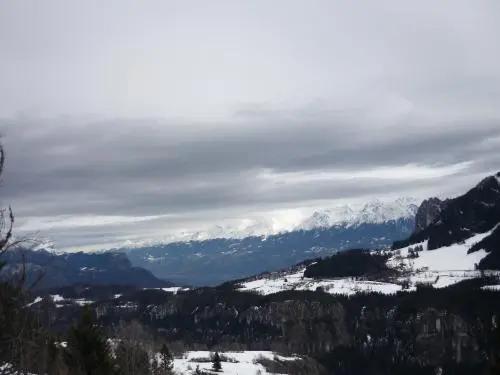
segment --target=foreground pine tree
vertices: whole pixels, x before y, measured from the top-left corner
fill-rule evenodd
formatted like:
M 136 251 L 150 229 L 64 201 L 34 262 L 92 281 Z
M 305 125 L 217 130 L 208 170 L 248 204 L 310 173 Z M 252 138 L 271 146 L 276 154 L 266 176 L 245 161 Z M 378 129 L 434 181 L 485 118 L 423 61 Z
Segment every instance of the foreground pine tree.
M 70 329 L 68 336 L 67 353 L 67 362 L 71 373 L 77 375 L 108 375 L 117 373 L 109 344 L 106 337 L 98 326 L 94 322 L 90 310 L 86 309 L 78 325 Z
M 215 352 L 215 353 L 212 358 L 212 369 L 217 372 L 219 372 L 222 370 L 222 366 L 221 361 L 222 363 L 220 356 L 218 352 Z
M 496 322 L 496 318 L 495 318 L 494 326 L 492 334 L 492 338 L 490 340 L 489 368 L 488 375 L 500 375 L 500 325 Z
M 160 362 L 159 366 L 161 375 L 169 375 L 173 374 L 173 357 L 170 351 L 167 346 L 164 343 L 163 345 L 160 352 Z

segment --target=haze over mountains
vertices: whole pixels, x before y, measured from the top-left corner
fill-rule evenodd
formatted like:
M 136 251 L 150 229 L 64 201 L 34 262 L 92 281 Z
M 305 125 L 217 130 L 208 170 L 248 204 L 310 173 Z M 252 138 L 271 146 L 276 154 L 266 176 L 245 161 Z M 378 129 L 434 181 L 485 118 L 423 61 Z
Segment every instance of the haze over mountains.
M 106 252 L 91 254 L 60 252 L 51 241 L 39 241 L 28 257 L 31 273 L 47 270 L 47 275 L 41 287 L 89 282 L 95 284 L 105 280 L 102 276 L 107 273 L 107 280 L 112 283 L 121 284 L 134 281 L 135 284 L 147 286 L 162 283 L 150 275 L 137 273 L 139 268 L 153 272 L 158 278 L 182 285 L 211 285 L 264 272 L 282 269 L 312 257 L 328 256 L 333 253 L 355 247 L 362 248 L 377 248 L 390 246 L 393 241 L 405 238 L 415 230 L 416 199 L 400 198 L 393 201 L 374 200 L 359 206 L 345 205 L 314 212 L 311 216 L 304 218 L 287 230 L 275 231 L 264 222 L 240 228 L 218 226 L 212 231 L 194 233 L 184 236 L 182 241 L 176 241 L 129 244 L 125 247 L 109 249 L 110 253 L 125 252 L 132 264 L 124 267 L 124 262 L 110 262 L 110 258 L 123 261 L 123 257 L 105 257 Z M 122 272 L 132 272 L 136 274 L 135 278 L 121 279 Z M 88 259 L 89 265 L 82 265 L 77 259 Z
M 307 259 L 329 256 L 340 251 L 357 248 L 368 249 L 386 249 L 397 244 L 407 245 L 421 240 L 433 227 L 435 218 L 445 214 L 451 217 L 461 216 L 465 208 L 458 210 L 454 208 L 459 198 L 442 201 L 437 198 L 430 198 L 417 205 L 418 201 L 411 198 L 400 198 L 393 201 L 384 201 L 376 199 L 358 207 L 345 205 L 318 211 L 301 220 L 289 230 L 281 230 L 276 233 L 265 222 L 237 228 L 219 226 L 213 231 L 193 233 L 182 241 L 163 242 L 148 244 L 129 244 L 125 247 L 110 249 L 109 251 L 126 253 L 133 266 L 150 271 L 158 278 L 182 285 L 212 285 L 261 273 L 284 269 Z M 467 194 L 475 197 L 465 201 L 480 206 L 476 210 L 487 209 L 496 202 L 497 177 L 488 177 Z M 59 282 L 69 285 L 86 280 L 82 272 L 94 271 L 103 272 L 99 266 L 83 266 L 79 263 L 76 274 Z M 467 223 L 448 231 L 454 235 L 465 238 L 478 219 L 474 215 L 469 217 Z M 61 274 L 56 270 L 58 262 L 51 264 L 47 260 L 33 263 L 33 270 L 49 267 L 52 273 Z M 29 257 L 36 260 L 46 251 L 57 254 L 51 243 L 39 243 L 36 250 L 42 250 L 40 255 Z M 142 285 L 162 284 L 145 273 L 135 281 Z M 109 279 L 121 284 L 119 273 L 108 267 Z M 99 253 L 87 258 L 98 264 L 102 264 Z M 47 285 L 56 285 L 58 281 L 47 279 Z M 482 192 L 486 187 L 492 196 Z M 484 239 L 490 248 L 492 240 Z M 64 254 L 66 263 L 72 257 Z M 492 213 L 492 224 L 496 219 L 496 215 Z M 75 278 L 79 273 L 83 278 Z M 487 258 L 487 264 L 493 262 Z M 430 246 L 434 243 L 431 237 Z
M 193 283 L 199 285 L 214 284 L 255 274 L 287 267 L 308 258 L 329 255 L 334 252 L 354 247 L 371 248 L 389 246 L 395 240 L 406 238 L 415 228 L 415 215 L 418 207 L 415 200 L 408 198 L 401 198 L 394 201 L 386 202 L 374 200 L 358 208 L 346 205 L 316 212 L 296 225 L 293 229 L 277 233 L 267 232 L 233 232 L 229 231 L 219 232 L 219 237 L 203 239 L 198 235 L 187 241 L 145 246 L 132 246 L 118 251 L 126 250 L 133 264 L 150 270 L 157 276 L 184 284 Z
M 411 218 L 415 216 L 419 203 L 417 199 L 409 197 L 405 197 L 392 200 L 373 199 L 365 203 L 339 205 L 321 210 L 314 211 L 309 215 L 296 212 L 290 213 L 288 217 L 270 215 L 266 217 L 237 220 L 227 220 L 204 229 L 200 230 L 176 232 L 162 239 L 153 239 L 141 241 L 128 241 L 119 248 L 135 247 L 183 241 L 199 241 L 222 238 L 243 238 L 253 236 L 267 236 L 299 230 L 309 230 L 319 228 L 328 228 L 336 225 L 348 227 L 366 223 L 381 223 L 402 218 Z

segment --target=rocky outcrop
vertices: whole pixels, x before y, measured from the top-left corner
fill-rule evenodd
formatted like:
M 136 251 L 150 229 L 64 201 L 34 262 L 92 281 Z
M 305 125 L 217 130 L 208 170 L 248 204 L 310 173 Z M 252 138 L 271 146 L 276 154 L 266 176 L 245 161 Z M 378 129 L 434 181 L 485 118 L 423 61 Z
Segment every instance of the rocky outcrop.
M 500 222 L 500 173 L 484 179 L 465 194 L 456 198 L 449 200 L 436 219 L 428 226 L 419 232 L 412 234 L 407 240 L 394 242 L 393 249 L 398 249 L 407 246 L 423 242 L 428 240 L 427 245 L 428 250 L 431 250 L 461 242 L 479 233 L 485 233 L 495 228 Z
M 447 206 L 448 200 L 441 200 L 435 197 L 433 197 L 423 201 L 419 207 L 416 214 L 415 219 L 415 234 L 423 230 L 427 227 L 438 217 L 442 210 Z

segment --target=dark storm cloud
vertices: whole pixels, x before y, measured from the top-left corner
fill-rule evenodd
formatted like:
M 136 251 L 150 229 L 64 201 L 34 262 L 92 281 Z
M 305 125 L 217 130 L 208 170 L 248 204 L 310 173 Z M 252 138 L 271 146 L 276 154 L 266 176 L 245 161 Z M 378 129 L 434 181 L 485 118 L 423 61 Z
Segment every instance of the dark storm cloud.
M 205 128 L 191 124 L 187 128 L 196 129 L 196 136 L 167 122 L 144 120 L 125 121 L 115 120 L 90 122 L 75 126 L 69 118 L 41 122 L 31 119 L 13 120 L 7 127 L 5 139 L 10 165 L 5 176 L 4 199 L 18 204 L 21 215 L 99 214 L 104 215 L 145 215 L 190 212 L 200 210 L 218 210 L 238 206 L 283 204 L 311 200 L 353 196 L 390 188 L 385 180 L 360 183 L 356 181 L 307 181 L 283 187 L 261 179 L 262 170 L 277 174 L 293 172 L 318 173 L 322 171 L 354 171 L 380 167 L 395 167 L 413 164 L 428 166 L 447 166 L 472 160 L 475 173 L 487 172 L 499 158 L 498 145 L 500 126 L 491 122 L 445 126 L 440 130 L 408 124 L 387 130 L 337 123 L 335 118 L 288 121 L 281 119 L 250 121 L 233 126 L 229 124 Z
M 15 208 L 20 227 L 35 230 L 40 227 L 64 246 L 110 243 L 136 237 L 148 238 L 180 228 L 198 228 L 226 218 L 266 213 L 278 209 L 311 207 L 336 200 L 365 199 L 370 196 L 451 195 L 460 193 L 490 172 L 500 169 L 500 41 L 499 2 L 492 1 L 444 0 L 438 8 L 432 0 L 408 2 L 385 0 L 373 3 L 289 0 L 240 2 L 222 1 L 196 6 L 154 0 L 147 3 L 124 0 L 73 2 L 69 0 L 49 0 L 28 6 L 18 1 L 0 2 L 0 128 L 9 157 L 0 197 Z

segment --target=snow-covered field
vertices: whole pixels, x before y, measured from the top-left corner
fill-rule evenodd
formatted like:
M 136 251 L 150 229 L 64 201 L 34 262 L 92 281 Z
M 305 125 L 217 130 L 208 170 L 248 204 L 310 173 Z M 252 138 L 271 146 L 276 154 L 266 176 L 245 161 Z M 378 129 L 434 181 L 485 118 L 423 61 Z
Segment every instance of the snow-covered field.
M 169 287 L 165 288 L 162 288 L 160 289 L 166 292 L 176 294 L 180 291 L 186 291 L 190 290 L 189 288 L 179 287 Z
M 425 242 L 390 252 L 389 267 L 400 269 L 402 276 L 389 282 L 365 280 L 352 278 L 318 279 L 304 278 L 305 268 L 288 273 L 282 273 L 278 276 L 268 275 L 240 284 L 239 291 L 253 291 L 262 295 L 266 295 L 288 290 L 308 290 L 313 291 L 320 287 L 326 292 L 333 294 L 346 295 L 351 295 L 364 292 L 375 292 L 385 294 L 393 294 L 404 289 L 402 284 L 408 284 L 408 290 L 415 290 L 418 284 L 429 284 L 436 288 L 443 288 L 465 280 L 480 277 L 480 272 L 475 270 L 475 265 L 488 254 L 482 250 L 467 255 L 467 251 L 475 244 L 490 234 L 493 231 L 476 235 L 461 243 L 433 250 L 427 250 L 427 243 Z M 421 245 L 424 250 L 418 252 L 418 257 L 412 258 L 410 254 L 411 250 Z M 500 275 L 499 271 L 485 271 L 489 275 Z
M 454 244 L 450 246 L 428 251 L 427 248 L 427 241 L 422 243 L 409 246 L 395 251 L 393 256 L 390 260 L 388 264 L 394 266 L 400 265 L 402 261 L 405 266 L 416 271 L 422 270 L 437 271 L 455 271 L 474 270 L 477 263 L 488 254 L 482 249 L 471 254 L 467 254 L 467 251 L 475 244 L 492 233 L 492 231 L 484 233 L 478 234 L 468 239 L 460 244 Z M 424 251 L 419 252 L 418 258 L 409 259 L 409 248 L 413 249 L 419 245 L 423 246 Z
M 306 278 L 303 276 L 305 268 L 298 272 L 274 278 L 264 278 L 247 282 L 241 284 L 240 291 L 253 291 L 263 295 L 266 295 L 288 290 L 308 291 L 315 291 L 319 286 L 326 292 L 334 294 L 350 295 L 363 292 L 377 292 L 387 294 L 395 293 L 401 289 L 401 286 L 397 284 L 365 280 L 357 280 L 353 278 L 323 279 L 318 279 Z
M 223 358 L 229 358 L 230 361 L 222 361 L 222 371 L 217 374 L 232 375 L 254 375 L 260 372 L 261 375 L 270 374 L 264 367 L 256 362 L 259 358 L 264 358 L 272 360 L 276 357 L 281 361 L 294 360 L 298 360 L 298 357 L 289 357 L 277 356 L 273 353 L 268 351 L 245 351 L 241 352 L 230 352 L 220 353 Z M 191 374 L 196 368 L 198 364 L 201 371 L 211 372 L 212 364 L 210 361 L 211 353 L 207 351 L 192 351 L 184 354 L 182 358 L 178 358 L 174 359 L 174 371 L 179 374 Z

